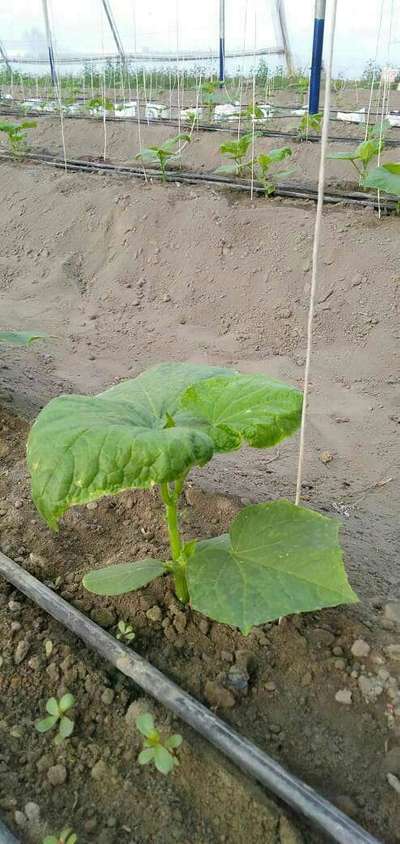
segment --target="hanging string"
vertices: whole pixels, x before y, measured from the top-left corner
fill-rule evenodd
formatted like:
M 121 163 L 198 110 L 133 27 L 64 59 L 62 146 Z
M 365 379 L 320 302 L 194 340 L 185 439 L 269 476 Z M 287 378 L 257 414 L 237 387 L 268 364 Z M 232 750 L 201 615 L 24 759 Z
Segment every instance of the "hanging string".
M 307 345 L 304 378 L 304 392 L 301 423 L 296 488 L 295 504 L 299 506 L 301 494 L 303 471 L 306 425 L 312 351 L 313 323 L 317 288 L 318 284 L 318 271 L 321 227 L 324 198 L 325 174 L 325 165 L 328 142 L 330 115 L 331 84 L 332 74 L 334 41 L 336 24 L 337 0 L 332 0 L 331 23 L 325 83 L 324 112 L 322 129 L 318 186 L 318 197 L 314 233 L 312 264 L 312 275 L 307 328 Z

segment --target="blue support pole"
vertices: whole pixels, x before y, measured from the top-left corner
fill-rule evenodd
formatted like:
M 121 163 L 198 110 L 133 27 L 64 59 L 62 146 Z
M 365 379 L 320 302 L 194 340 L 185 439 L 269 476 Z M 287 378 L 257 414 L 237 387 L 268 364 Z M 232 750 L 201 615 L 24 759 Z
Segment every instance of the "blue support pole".
M 310 82 L 309 105 L 309 114 L 318 114 L 319 108 L 321 73 L 324 33 L 326 0 L 316 0 L 315 5 L 314 31 L 313 42 L 312 60 Z
M 219 0 L 219 84 L 221 88 L 224 86 L 225 80 L 225 0 Z

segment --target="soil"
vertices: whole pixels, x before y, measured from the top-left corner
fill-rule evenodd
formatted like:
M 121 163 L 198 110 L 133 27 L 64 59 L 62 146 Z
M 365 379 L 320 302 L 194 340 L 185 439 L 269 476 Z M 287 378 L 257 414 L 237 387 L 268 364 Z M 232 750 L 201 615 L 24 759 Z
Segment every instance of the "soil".
M 325 611 L 258 628 L 246 638 L 178 606 L 165 580 L 120 600 L 98 600 L 81 589 L 82 572 L 111 561 L 163 554 L 166 542 L 160 505 L 153 493 L 131 493 L 71 511 L 54 537 L 33 510 L 23 456 L 28 424 L 5 410 L 31 418 L 49 398 L 62 392 L 96 392 L 161 360 L 187 360 L 232 365 L 245 372 L 261 371 L 302 387 L 315 206 L 275 199 L 251 201 L 225 191 L 140 183 L 98 175 L 63 174 L 44 167 L 2 162 L 0 289 L 1 326 L 48 331 L 55 338 L 25 350 L 2 349 L 1 549 L 87 612 L 113 625 L 120 617 L 132 623 L 136 632 L 134 646 L 195 696 L 213 706 L 236 727 L 389 844 L 399 843 L 400 734 L 399 659 L 399 628 L 384 604 L 400 598 L 398 569 L 399 411 L 399 309 L 398 220 L 344 207 L 325 209 L 302 500 L 341 519 L 347 570 L 362 602 L 356 608 Z M 167 780 L 135 764 L 140 745 L 136 729 L 127 727 L 126 710 L 141 695 L 4 583 L 1 595 L 1 809 L 12 828 L 29 800 L 38 804 L 46 830 L 72 825 L 83 842 L 233 842 L 290 842 L 281 810 L 157 706 L 153 709 L 160 723 L 184 735 L 180 767 Z M 187 536 L 221 533 L 242 503 L 293 495 L 298 443 L 294 440 L 266 454 L 248 449 L 215 461 L 192 478 L 185 491 L 184 526 Z M 69 688 L 77 696 L 76 733 L 60 750 L 33 729 L 48 697 Z M 67 155 L 102 155 L 102 127 L 96 123 L 66 120 Z M 116 161 L 137 151 L 135 127 L 111 125 L 107 155 Z M 211 169 L 218 164 L 215 139 L 207 134 L 190 148 L 190 166 Z M 35 145 L 60 151 L 59 123 L 44 117 L 35 133 Z M 318 148 L 307 144 L 295 151 L 310 179 L 316 179 Z M 47 771 L 56 764 L 66 766 L 66 785 L 51 787 Z M 144 127 L 143 143 L 157 142 L 170 134 L 166 128 Z M 350 650 L 359 638 L 371 648 L 363 658 Z M 91 774 L 98 761 L 104 762 L 103 785 Z M 20 663 L 14 664 L 19 641 L 30 646 Z M 55 644 L 50 658 L 43 652 L 46 638 Z M 302 829 L 304 842 L 323 839 Z M 102 702 L 106 690 L 115 691 L 111 704 Z M 145 614 L 157 605 L 155 622 Z M 240 672 L 242 690 L 231 681 Z M 331 170 L 330 179 L 339 178 L 343 170 Z M 28 842 L 30 833 L 26 827 L 19 835 Z

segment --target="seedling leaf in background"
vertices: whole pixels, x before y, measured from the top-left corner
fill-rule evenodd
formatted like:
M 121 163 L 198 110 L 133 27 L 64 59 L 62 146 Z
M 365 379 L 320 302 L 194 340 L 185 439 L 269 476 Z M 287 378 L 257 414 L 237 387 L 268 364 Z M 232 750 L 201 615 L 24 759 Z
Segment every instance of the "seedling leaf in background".
M 152 146 L 143 149 L 134 157 L 150 165 L 159 164 L 161 172 L 161 180 L 166 182 L 166 166 L 169 161 L 176 161 L 181 157 L 182 149 L 176 147 L 182 142 L 189 143 L 191 140 L 191 136 L 185 133 L 181 133 L 174 137 L 165 141 L 160 147 Z
M 156 577 L 164 574 L 166 570 L 165 566 L 161 561 L 154 559 L 146 559 L 140 561 L 111 565 L 105 568 L 94 570 L 87 574 L 83 579 L 83 584 L 87 590 L 96 594 L 107 596 L 120 595 L 140 588 L 146 585 Z
M 0 343 L 6 343 L 10 345 L 21 346 L 29 346 L 32 342 L 43 339 L 48 339 L 48 334 L 39 332 L 17 331 L 11 330 L 9 331 L 0 331 Z

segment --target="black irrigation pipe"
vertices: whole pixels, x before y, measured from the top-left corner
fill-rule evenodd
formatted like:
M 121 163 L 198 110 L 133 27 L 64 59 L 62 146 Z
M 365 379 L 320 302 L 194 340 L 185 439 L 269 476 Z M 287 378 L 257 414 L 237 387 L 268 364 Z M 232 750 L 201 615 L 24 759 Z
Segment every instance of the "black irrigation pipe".
M 145 126 L 155 125 L 162 126 L 170 126 L 175 128 L 191 130 L 191 125 L 185 122 L 167 118 L 143 118 L 139 120 L 135 117 L 115 117 L 107 115 L 106 122 L 139 124 Z M 239 129 L 231 125 L 218 126 L 213 124 L 196 123 L 194 127 L 196 131 L 220 133 L 231 133 L 237 135 Z M 257 133 L 263 137 L 282 137 L 301 142 L 297 131 L 286 131 L 267 129 L 256 129 Z M 333 142 L 357 144 L 365 140 L 365 137 L 349 136 L 329 136 L 329 141 Z M 63 114 L 63 119 L 80 120 L 94 120 L 103 123 L 103 118 L 97 115 Z M 52 113 L 48 112 L 26 111 L 23 116 L 33 117 L 57 118 L 57 112 Z M 400 147 L 400 136 L 399 139 L 385 139 L 385 147 Z M 12 110 L 0 110 L 0 115 L 7 116 L 22 116 L 20 111 Z M 304 141 L 318 143 L 320 142 L 320 136 L 315 134 L 309 134 Z M 243 127 L 239 132 L 240 135 L 246 134 L 249 130 Z
M 282 766 L 187 693 L 148 662 L 145 658 L 121 643 L 4 554 L 0 552 L 0 574 L 37 605 L 81 639 L 100 656 L 105 659 L 147 693 L 171 710 L 223 753 L 242 770 L 254 778 L 306 820 L 340 844 L 380 844 L 377 840 L 306 784 L 285 770 Z
M 20 844 L 19 839 L 16 838 L 0 819 L 0 844 Z
M 127 176 L 147 181 L 151 179 L 162 180 L 160 171 L 156 170 L 93 162 L 82 160 L 56 158 L 50 155 L 27 153 L 24 158 L 29 162 L 49 165 L 59 169 L 82 172 Z M 376 209 L 380 207 L 381 212 L 389 213 L 398 209 L 398 198 L 381 199 L 379 204 L 378 197 L 357 192 L 349 193 L 341 193 L 327 190 L 324 195 L 324 203 L 329 204 L 342 204 L 355 205 Z M 250 182 L 229 180 L 212 173 L 202 173 L 178 171 L 171 171 L 166 174 L 166 181 L 174 183 L 187 184 L 208 184 L 251 193 Z M 318 195 L 317 189 L 302 185 L 297 186 L 279 185 L 274 192 L 274 197 L 279 197 L 306 200 L 317 201 Z M 264 196 L 266 190 L 256 182 L 253 186 L 253 195 Z M 0 152 L 0 159 L 15 161 L 10 153 Z

